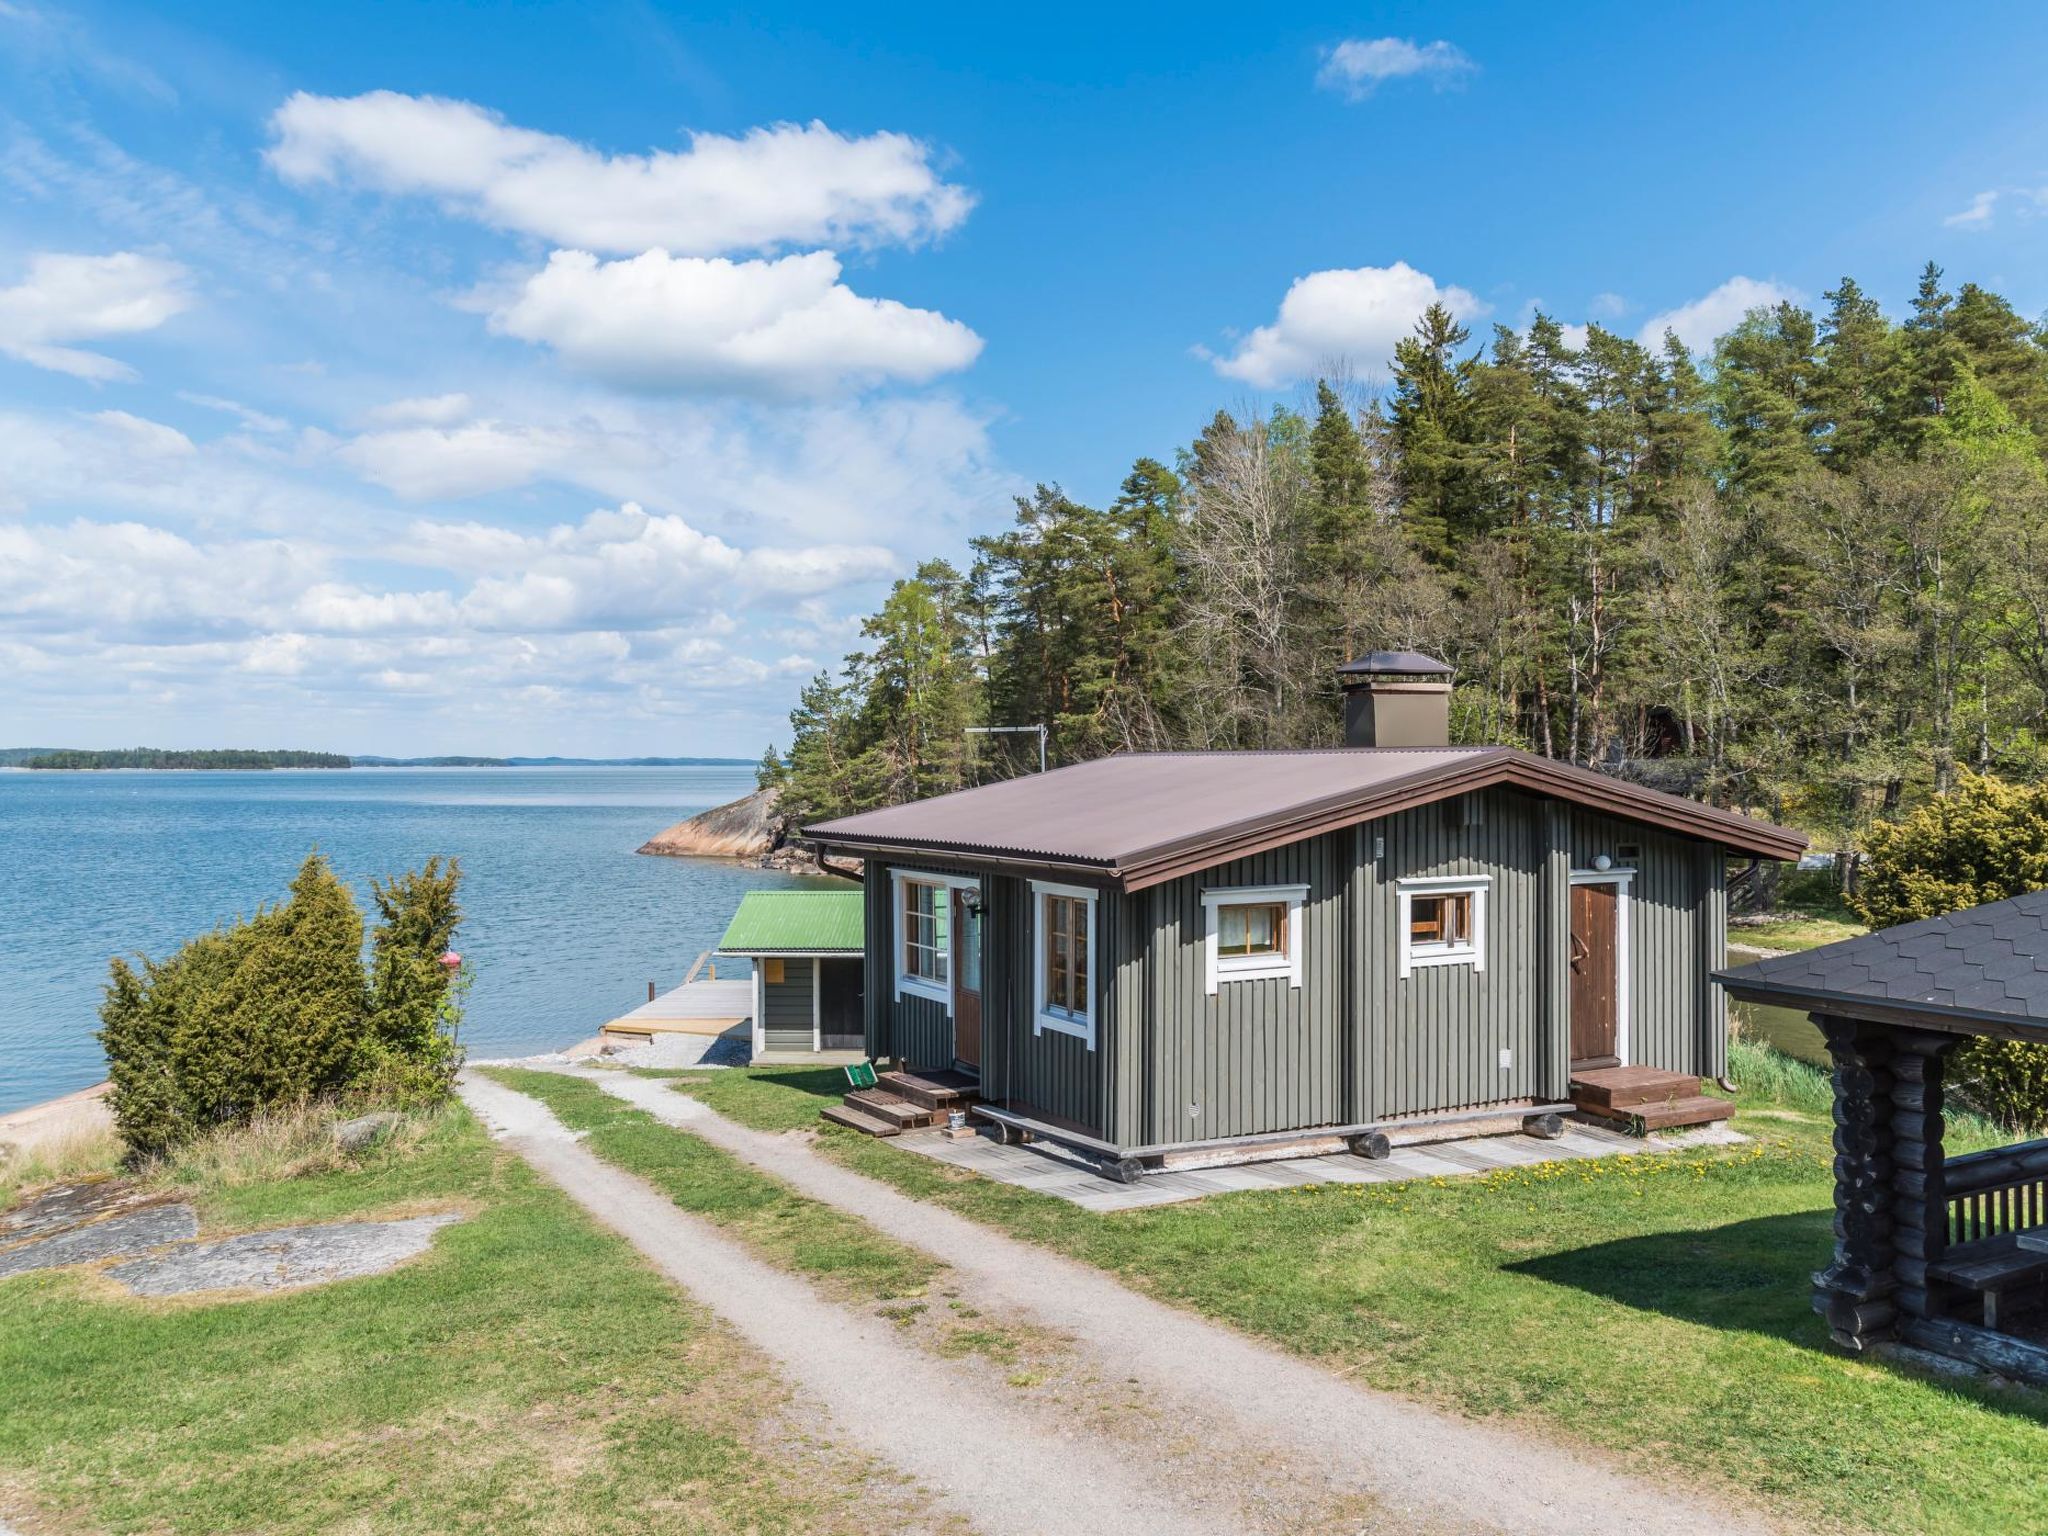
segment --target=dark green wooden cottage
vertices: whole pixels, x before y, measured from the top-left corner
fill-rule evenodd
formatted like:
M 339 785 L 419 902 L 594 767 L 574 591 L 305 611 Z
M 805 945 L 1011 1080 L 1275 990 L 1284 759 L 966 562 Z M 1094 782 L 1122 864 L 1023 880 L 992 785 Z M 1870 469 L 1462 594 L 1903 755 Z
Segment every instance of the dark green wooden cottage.
M 1392 1125 L 1584 1106 L 1645 1123 L 1672 1123 L 1671 1102 L 1725 1071 L 1725 1006 L 1708 976 L 1723 960 L 1729 859 L 1796 858 L 1805 839 L 1775 826 L 1509 748 L 1447 746 L 1448 668 L 1413 653 L 1375 654 L 1345 669 L 1348 747 L 1328 750 L 1125 754 L 809 827 L 820 847 L 865 860 L 867 987 L 863 1039 L 875 1059 L 974 1078 L 985 1114 L 1014 1129 L 1067 1142 L 1124 1166 L 1213 1144 L 1363 1133 Z

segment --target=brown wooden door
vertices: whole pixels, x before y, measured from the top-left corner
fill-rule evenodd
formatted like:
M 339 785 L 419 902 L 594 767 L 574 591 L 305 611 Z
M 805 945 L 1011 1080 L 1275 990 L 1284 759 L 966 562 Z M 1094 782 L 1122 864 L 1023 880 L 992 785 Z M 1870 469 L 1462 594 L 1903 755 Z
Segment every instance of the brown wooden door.
M 1569 947 L 1571 1056 L 1573 1069 L 1618 1065 L 1618 945 L 1617 941 L 1619 889 L 1617 884 L 1579 884 L 1571 887 Z
M 981 957 L 981 916 L 970 904 L 971 892 L 956 888 L 952 894 L 952 946 L 954 1054 L 957 1061 L 978 1068 L 981 1060 Z

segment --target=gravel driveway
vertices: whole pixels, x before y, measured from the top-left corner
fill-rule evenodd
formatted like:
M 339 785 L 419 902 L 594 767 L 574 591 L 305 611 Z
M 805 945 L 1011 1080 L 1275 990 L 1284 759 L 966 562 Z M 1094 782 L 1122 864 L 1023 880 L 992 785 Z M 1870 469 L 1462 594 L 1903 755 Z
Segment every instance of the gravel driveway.
M 1135 1379 L 1221 1434 L 1245 1435 L 1313 1454 L 1331 1478 L 1369 1492 L 1392 1510 L 1509 1530 L 1576 1519 L 1573 1510 L 1627 1507 L 1632 1527 L 1645 1532 L 1698 1533 L 1769 1530 L 1768 1523 L 1730 1512 L 1724 1495 L 1710 1503 L 1613 1471 L 1525 1433 L 1472 1423 L 1390 1394 L 1374 1392 L 1191 1313 L 1131 1291 L 1110 1276 L 906 1195 L 818 1155 L 803 1137 L 765 1134 L 737 1124 L 658 1080 L 588 1070 L 577 1073 L 672 1125 L 682 1126 L 815 1198 L 854 1214 L 972 1278 L 987 1299 L 1027 1312 L 1093 1351 L 1106 1375 Z

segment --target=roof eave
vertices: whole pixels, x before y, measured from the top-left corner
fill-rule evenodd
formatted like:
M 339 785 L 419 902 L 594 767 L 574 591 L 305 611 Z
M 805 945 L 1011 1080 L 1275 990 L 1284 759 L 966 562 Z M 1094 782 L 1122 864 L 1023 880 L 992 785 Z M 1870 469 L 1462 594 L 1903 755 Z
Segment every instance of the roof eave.
M 1822 1016 L 1861 1020 L 1962 1035 L 2037 1041 L 2048 1035 L 2048 1020 L 2036 1020 L 2018 1015 L 1896 999 L 1868 997 L 1744 976 L 1738 971 L 1712 971 L 1711 980 L 1723 987 L 1731 999 L 1767 1006 L 1778 1006 Z
M 1467 761 L 1411 773 L 1364 790 L 1346 790 L 1293 808 L 1110 858 L 1093 859 L 924 839 L 871 838 L 825 830 L 830 824 L 804 828 L 804 836 L 821 846 L 856 853 L 939 855 L 972 862 L 1090 874 L 1134 892 L 1222 862 L 1389 814 L 1501 784 L 1553 797 L 1759 857 L 1793 859 L 1809 846 L 1804 835 L 1685 799 L 1561 765 L 1509 748 L 1492 748 L 1472 753 Z
M 1471 762 L 1422 771 L 1360 791 L 1350 791 L 1292 809 L 1284 817 L 1249 820 L 1234 827 L 1131 854 L 1123 860 L 1125 889 L 1139 890 L 1211 865 L 1396 812 L 1502 784 L 1558 798 L 1763 858 L 1796 858 L 1809 844 L 1803 835 L 1674 796 L 1566 769 L 1512 749 L 1500 748 L 1473 755 Z
M 866 858 L 943 860 L 960 864 L 993 866 L 1025 872 L 1040 872 L 1117 883 L 1122 872 L 1114 862 L 1033 851 L 990 847 L 939 840 L 863 837 L 858 834 L 832 834 L 815 827 L 805 827 L 802 835 L 824 851 L 837 851 Z

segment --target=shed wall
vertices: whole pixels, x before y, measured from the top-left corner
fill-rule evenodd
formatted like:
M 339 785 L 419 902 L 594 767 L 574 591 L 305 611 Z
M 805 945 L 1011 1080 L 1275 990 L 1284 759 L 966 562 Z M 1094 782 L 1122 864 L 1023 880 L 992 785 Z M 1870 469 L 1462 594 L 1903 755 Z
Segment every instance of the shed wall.
M 808 957 L 786 957 L 781 960 L 785 980 L 778 982 L 763 980 L 763 1027 L 767 1049 L 775 1051 L 810 1051 L 813 1047 L 813 1022 L 812 959 Z

